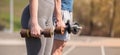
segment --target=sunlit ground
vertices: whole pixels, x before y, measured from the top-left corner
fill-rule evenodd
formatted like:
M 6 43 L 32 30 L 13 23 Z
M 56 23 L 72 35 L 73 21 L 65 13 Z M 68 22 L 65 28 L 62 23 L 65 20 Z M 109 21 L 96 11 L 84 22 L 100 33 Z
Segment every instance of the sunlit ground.
M 111 38 L 101 37 L 87 36 L 83 36 L 71 35 L 71 39 L 72 40 L 68 41 L 67 45 L 64 50 L 63 55 L 120 55 L 120 39 L 118 38 Z M 26 49 L 25 45 L 24 38 L 21 38 L 19 34 L 20 33 L 12 33 L 4 32 L 0 32 L 0 55 L 26 55 Z

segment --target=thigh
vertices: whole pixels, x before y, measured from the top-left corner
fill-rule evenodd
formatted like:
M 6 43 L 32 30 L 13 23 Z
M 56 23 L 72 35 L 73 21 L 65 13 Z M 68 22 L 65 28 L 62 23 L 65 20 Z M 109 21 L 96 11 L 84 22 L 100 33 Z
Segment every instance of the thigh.
M 65 46 L 66 42 L 67 41 L 55 40 L 54 41 L 54 45 L 55 49 L 63 48 Z
M 53 38 L 46 38 L 46 42 L 45 53 L 44 55 L 51 55 L 53 44 Z
M 66 46 L 66 41 L 58 40 L 55 39 L 54 42 L 52 52 L 53 55 L 61 54 L 62 55 L 62 51 L 63 51 L 65 44 Z
M 38 55 L 39 52 L 41 48 L 41 39 L 37 38 L 36 39 L 34 38 L 27 38 L 25 39 L 26 41 L 27 53 L 27 55 Z

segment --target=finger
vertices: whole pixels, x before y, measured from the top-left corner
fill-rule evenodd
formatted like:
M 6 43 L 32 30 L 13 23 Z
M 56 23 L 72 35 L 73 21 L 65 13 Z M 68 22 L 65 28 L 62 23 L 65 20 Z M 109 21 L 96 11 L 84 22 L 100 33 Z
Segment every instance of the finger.
M 35 34 L 33 33 L 31 33 L 31 37 L 35 37 Z
M 31 37 L 36 37 L 36 33 L 35 32 L 31 32 Z
M 41 35 L 39 34 L 37 34 L 36 37 L 37 38 L 41 37 Z
M 30 36 L 37 38 L 39 38 L 41 36 L 38 32 L 38 34 L 36 33 L 34 34 L 33 34 Z

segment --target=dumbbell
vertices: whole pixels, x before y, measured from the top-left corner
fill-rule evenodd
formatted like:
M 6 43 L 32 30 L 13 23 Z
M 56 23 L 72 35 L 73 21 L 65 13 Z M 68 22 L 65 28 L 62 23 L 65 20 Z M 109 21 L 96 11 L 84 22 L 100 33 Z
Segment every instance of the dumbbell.
M 83 27 L 78 25 L 80 24 L 76 23 L 75 23 L 71 25 L 69 19 L 66 24 L 66 27 L 56 27 L 54 32 L 57 34 L 64 34 L 66 30 L 69 34 L 70 33 L 76 34 L 80 32 L 82 28 Z
M 48 28 L 46 29 L 43 30 L 45 31 L 41 31 L 41 34 L 45 36 L 43 37 L 51 38 L 54 32 L 53 33 L 52 29 Z M 21 30 L 20 34 L 22 38 L 29 37 L 35 38 L 31 36 L 30 31 L 29 29 L 21 29 Z

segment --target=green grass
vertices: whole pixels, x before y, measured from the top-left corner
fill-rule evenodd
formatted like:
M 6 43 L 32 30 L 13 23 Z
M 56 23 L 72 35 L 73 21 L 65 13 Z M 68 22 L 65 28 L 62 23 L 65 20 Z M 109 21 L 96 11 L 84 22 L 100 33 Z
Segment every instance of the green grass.
M 7 0 L 0 0 L 0 8 L 1 6 L 0 11 L 0 24 L 6 26 L 4 27 L 9 28 L 9 16 L 10 18 L 9 13 L 9 1 Z
M 10 9 L 9 0 L 0 0 L 0 25 L 6 26 L 4 27 L 7 29 L 11 28 L 10 27 L 9 22 L 10 24 Z M 21 27 L 20 20 L 21 20 L 21 16 L 23 8 L 25 7 L 28 2 L 28 0 L 14 0 L 14 31 L 19 31 Z

